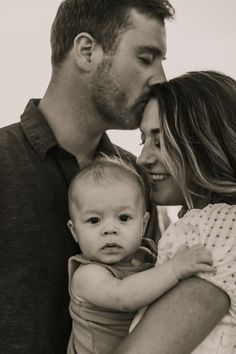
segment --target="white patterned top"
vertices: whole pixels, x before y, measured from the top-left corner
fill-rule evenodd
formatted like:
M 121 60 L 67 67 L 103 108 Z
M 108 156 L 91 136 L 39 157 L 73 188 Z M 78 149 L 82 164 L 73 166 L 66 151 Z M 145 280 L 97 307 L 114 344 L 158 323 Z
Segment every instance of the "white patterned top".
M 193 209 L 187 212 L 184 217 L 169 226 L 162 236 L 158 246 L 158 259 L 157 264 L 160 264 L 172 256 L 177 250 L 182 245 L 192 246 L 199 243 L 205 246 L 211 252 L 216 269 L 216 273 L 198 273 L 197 276 L 210 282 L 223 290 L 229 296 L 231 303 L 230 308 L 228 312 L 214 329 L 207 337 L 191 354 L 236 354 L 236 205 L 231 205 L 220 203 L 218 204 L 210 204 L 202 209 Z

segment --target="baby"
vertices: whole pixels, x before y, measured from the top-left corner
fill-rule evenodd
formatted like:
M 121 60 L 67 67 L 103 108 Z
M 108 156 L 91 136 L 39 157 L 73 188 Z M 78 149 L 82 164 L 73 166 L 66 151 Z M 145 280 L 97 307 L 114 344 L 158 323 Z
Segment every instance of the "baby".
M 141 308 L 151 303 L 177 284 L 180 280 L 202 271 L 207 272 L 214 271 L 211 255 L 202 245 L 196 245 L 190 248 L 183 247 L 176 252 L 173 257 L 157 267 L 154 267 L 155 256 L 151 257 L 152 253 L 152 241 L 146 242 L 147 247 L 143 246 L 143 237 L 149 218 L 149 214 L 146 210 L 144 183 L 142 179 L 133 166 L 117 158 L 104 157 L 96 161 L 77 175 L 72 182 L 69 191 L 69 205 L 70 219 L 68 225 L 74 238 L 79 244 L 82 254 L 71 257 L 69 261 L 69 273 L 70 311 L 72 319 L 72 331 L 68 348 L 68 354 L 81 354 L 92 353 L 111 354 L 128 333 L 129 327 L 137 311 Z

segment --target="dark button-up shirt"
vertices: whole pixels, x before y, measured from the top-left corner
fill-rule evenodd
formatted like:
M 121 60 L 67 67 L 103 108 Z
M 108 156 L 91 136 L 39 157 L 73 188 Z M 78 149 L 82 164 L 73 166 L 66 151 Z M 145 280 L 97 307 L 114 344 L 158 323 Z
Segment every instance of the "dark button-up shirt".
M 65 354 L 71 328 L 71 322 L 68 310 L 69 297 L 68 293 L 67 266 L 68 258 L 79 252 L 79 248 L 71 236 L 67 224 L 68 218 L 67 193 L 69 184 L 72 178 L 80 169 L 76 158 L 59 146 L 47 122 L 37 107 L 38 100 L 30 100 L 21 118 L 21 122 L 11 125 L 0 130 L 0 298 L 0 353 L 9 354 Z M 116 147 L 110 142 L 108 137 L 105 133 L 97 149 L 108 154 L 114 154 L 119 150 L 120 155 L 129 154 L 123 150 Z

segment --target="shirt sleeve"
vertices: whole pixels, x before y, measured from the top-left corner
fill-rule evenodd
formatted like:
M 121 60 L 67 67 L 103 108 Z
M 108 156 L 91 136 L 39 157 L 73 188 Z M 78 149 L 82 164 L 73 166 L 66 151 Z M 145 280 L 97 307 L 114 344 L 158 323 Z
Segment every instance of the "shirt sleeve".
M 236 206 L 232 206 L 224 204 L 218 204 L 207 212 L 205 216 L 202 217 L 203 221 L 199 227 L 202 240 L 201 241 L 212 254 L 213 260 L 213 264 L 216 269 L 216 273 L 198 273 L 197 276 L 210 282 L 220 288 L 229 296 L 231 303 L 229 313 L 234 323 L 236 324 Z
M 216 269 L 216 273 L 198 273 L 196 276 L 210 282 L 224 291 L 229 296 L 231 303 L 229 313 L 232 321 L 236 324 L 236 206 L 224 204 L 219 204 L 209 205 L 202 209 L 194 209 L 190 211 L 181 219 L 167 229 L 163 234 L 158 246 L 158 259 L 157 264 L 160 264 L 170 258 L 177 250 L 180 246 L 185 244 L 190 247 L 196 244 L 202 244 L 212 253 L 213 263 Z

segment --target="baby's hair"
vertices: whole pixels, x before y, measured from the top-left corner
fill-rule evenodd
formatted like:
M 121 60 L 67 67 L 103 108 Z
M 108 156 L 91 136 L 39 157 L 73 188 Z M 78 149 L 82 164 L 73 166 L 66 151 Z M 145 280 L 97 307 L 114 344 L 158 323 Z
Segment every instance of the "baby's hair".
M 145 185 L 143 179 L 137 171 L 131 162 L 128 161 L 116 156 L 108 156 L 103 154 L 94 160 L 92 164 L 87 167 L 77 174 L 72 180 L 68 192 L 69 210 L 70 216 L 72 213 L 71 209 L 74 202 L 74 190 L 76 185 L 81 181 L 94 182 L 102 184 L 114 183 L 115 180 L 118 181 L 130 179 L 131 180 L 138 185 L 143 199 L 144 206 L 146 209 L 146 192 Z
M 163 83 L 155 85 L 153 92 L 157 99 L 160 113 L 160 126 L 161 130 L 160 141 L 165 165 L 182 189 L 188 207 L 192 208 L 194 196 L 206 197 L 211 203 L 226 202 L 233 205 L 236 201 L 236 81 L 224 74 L 213 71 L 200 71 L 198 72 L 191 72 Z

